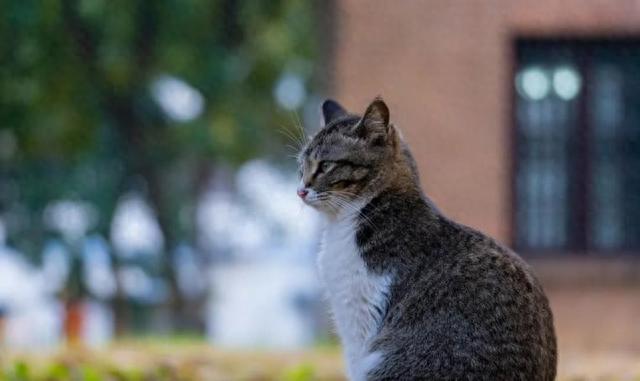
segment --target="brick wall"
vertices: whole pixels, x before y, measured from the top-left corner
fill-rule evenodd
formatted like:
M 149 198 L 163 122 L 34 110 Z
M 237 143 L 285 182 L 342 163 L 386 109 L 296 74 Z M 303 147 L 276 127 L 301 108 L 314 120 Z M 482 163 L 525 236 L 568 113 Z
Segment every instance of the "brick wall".
M 333 40 L 332 95 L 354 111 L 362 111 L 374 96 L 382 95 L 391 107 L 392 118 L 402 130 L 412 148 L 421 169 L 422 181 L 428 193 L 445 212 L 455 219 L 484 231 L 510 244 L 511 208 L 511 89 L 512 41 L 515 36 L 578 36 L 583 35 L 604 36 L 640 33 L 640 1 L 626 0 L 567 0 L 507 1 L 444 0 L 420 1 L 347 0 L 335 2 Z

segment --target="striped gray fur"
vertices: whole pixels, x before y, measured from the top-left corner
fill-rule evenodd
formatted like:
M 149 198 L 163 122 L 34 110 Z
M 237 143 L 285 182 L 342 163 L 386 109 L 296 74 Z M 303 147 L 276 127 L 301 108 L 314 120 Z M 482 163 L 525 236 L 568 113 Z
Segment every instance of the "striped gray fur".
M 321 277 L 325 280 L 339 332 L 347 353 L 346 358 L 350 379 L 360 380 L 554 380 L 556 373 L 557 351 L 551 309 L 542 288 L 529 266 L 516 254 L 480 232 L 451 220 L 442 214 L 421 190 L 417 168 L 408 147 L 396 127 L 390 122 L 388 106 L 377 97 L 368 107 L 362 117 L 349 113 L 334 101 L 326 101 L 323 106 L 325 125 L 303 148 L 299 156 L 301 187 L 311 192 L 305 202 L 317 209 L 327 218 L 327 231 L 320 266 Z M 345 240 L 340 245 L 330 240 Z

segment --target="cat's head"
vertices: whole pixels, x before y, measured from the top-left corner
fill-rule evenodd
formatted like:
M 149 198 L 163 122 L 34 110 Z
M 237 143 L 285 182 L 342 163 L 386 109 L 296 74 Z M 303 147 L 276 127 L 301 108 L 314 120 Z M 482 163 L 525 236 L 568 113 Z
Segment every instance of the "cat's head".
M 390 122 L 389 108 L 381 98 L 376 98 L 361 116 L 350 113 L 333 100 L 326 100 L 322 106 L 324 126 L 303 148 L 299 155 L 300 181 L 298 193 L 305 203 L 323 212 L 334 214 L 353 207 L 354 202 L 372 197 L 404 174 L 409 176 L 413 181 L 413 162 L 396 128 Z

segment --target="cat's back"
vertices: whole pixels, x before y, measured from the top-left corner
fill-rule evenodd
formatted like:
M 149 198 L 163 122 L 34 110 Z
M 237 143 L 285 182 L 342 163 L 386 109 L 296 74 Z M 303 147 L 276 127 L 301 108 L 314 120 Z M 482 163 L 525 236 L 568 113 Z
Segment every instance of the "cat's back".
M 385 353 L 385 362 L 372 373 L 373 379 L 409 379 L 416 378 L 439 379 L 552 380 L 555 376 L 556 346 L 550 309 L 541 287 L 530 269 L 521 259 L 486 236 L 472 229 L 449 220 L 432 210 L 418 198 L 392 196 L 368 216 L 376 226 L 386 226 L 370 233 L 372 242 L 384 241 L 384 237 L 395 237 L 387 246 L 362 243 L 370 249 L 362 253 L 373 267 L 394 268 L 397 276 L 391 290 L 388 310 L 374 347 Z M 385 225 L 379 218 L 384 208 L 394 221 Z M 378 258 L 386 258 L 386 264 L 376 263 Z

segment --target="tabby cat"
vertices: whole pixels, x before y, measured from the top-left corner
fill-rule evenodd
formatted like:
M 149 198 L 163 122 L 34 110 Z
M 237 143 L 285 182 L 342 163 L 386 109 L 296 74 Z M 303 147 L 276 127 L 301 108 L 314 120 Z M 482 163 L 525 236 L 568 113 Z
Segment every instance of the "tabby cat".
M 335 101 L 327 100 L 321 105 L 325 125 L 302 149 L 298 157 L 301 179 L 298 194 L 304 202 L 321 212 L 327 218 L 318 261 L 320 277 L 326 289 L 344 351 L 350 380 L 553 380 L 556 373 L 557 350 L 552 316 L 547 298 L 528 265 L 514 253 L 478 231 L 450 220 L 437 209 L 422 191 L 415 162 L 397 127 L 390 123 L 388 107 L 382 99 L 376 98 L 361 116 L 349 113 Z

